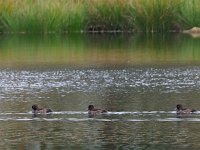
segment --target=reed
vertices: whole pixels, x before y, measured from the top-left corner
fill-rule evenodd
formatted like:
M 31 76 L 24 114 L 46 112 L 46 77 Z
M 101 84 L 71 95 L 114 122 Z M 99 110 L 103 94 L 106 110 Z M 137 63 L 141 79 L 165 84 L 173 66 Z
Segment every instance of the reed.
M 9 0 L 6 2 L 11 6 L 9 6 L 11 10 L 4 10 L 4 16 L 6 19 L 10 27 L 10 31 L 14 32 L 39 33 L 46 33 L 63 32 L 69 30 L 79 30 L 84 24 L 84 9 L 85 5 L 81 5 L 81 3 L 78 3 L 67 0 L 59 0 L 61 1 L 53 0 L 44 0 L 46 1 L 38 0 L 23 0 L 19 1 Z
M 127 6 L 128 3 L 127 3 L 122 0 L 115 0 L 109 1 L 105 0 L 97 1 L 92 0 L 88 5 L 88 18 L 87 29 L 89 30 L 96 31 L 94 30 L 101 31 L 105 31 L 112 30 L 116 31 L 123 30 L 127 30 L 132 27 L 131 23 L 130 23 L 128 18 L 126 16 L 128 11 Z
M 149 32 L 160 32 L 172 30 L 175 30 L 175 24 L 179 24 L 178 13 L 179 8 L 180 4 L 181 4 L 179 0 L 174 1 L 172 0 L 135 0 L 132 5 L 130 12 L 135 12 L 130 14 L 132 14 L 132 17 L 135 17 L 135 22 L 136 28 L 142 31 Z
M 182 5 L 180 10 L 180 14 L 183 24 L 185 27 L 186 28 L 190 28 L 196 26 L 200 26 L 200 1 L 198 0 L 182 0 Z
M 200 26 L 200 0 L 125 0 L 71 0 L 22 0 L 18 1 L 14 0 L 0 0 L 0 32 L 29 33 L 55 33 L 89 31 L 131 31 L 135 30 L 145 32 L 159 32 L 178 31 L 181 29 L 196 26 Z

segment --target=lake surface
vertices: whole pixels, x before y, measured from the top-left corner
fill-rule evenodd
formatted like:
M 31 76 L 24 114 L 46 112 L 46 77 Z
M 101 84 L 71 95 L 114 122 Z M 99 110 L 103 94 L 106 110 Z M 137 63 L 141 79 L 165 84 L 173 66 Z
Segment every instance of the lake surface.
M 175 110 L 176 104 L 180 103 L 186 106 L 200 110 L 200 66 L 200 39 L 191 37 L 186 35 L 127 35 L 122 34 L 110 35 L 98 35 L 76 34 L 74 35 L 12 35 L 0 37 L 0 145 L 0 149 L 38 150 L 51 149 L 130 149 L 138 150 L 173 149 L 200 149 L 200 111 L 192 114 L 177 116 Z M 55 110 L 51 115 L 41 115 L 34 116 L 31 112 L 31 105 L 36 104 Z M 109 113 L 90 117 L 87 113 L 87 108 L 90 103 L 98 107 L 107 109 Z

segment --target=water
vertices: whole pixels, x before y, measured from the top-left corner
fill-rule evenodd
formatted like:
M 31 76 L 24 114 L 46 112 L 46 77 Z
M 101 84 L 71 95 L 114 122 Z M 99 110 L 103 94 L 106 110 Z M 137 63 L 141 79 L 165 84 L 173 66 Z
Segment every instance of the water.
M 177 103 L 200 110 L 199 101 L 200 79 L 200 65 L 199 38 L 195 39 L 185 35 L 160 35 L 150 36 L 122 35 L 94 35 L 38 36 L 28 35 L 15 36 L 9 36 L 1 37 L 0 46 L 0 139 L 1 149 L 31 149 L 35 150 L 42 149 L 143 149 L 200 149 L 199 138 L 200 111 L 192 114 L 177 116 L 175 111 L 175 107 Z M 52 114 L 44 115 L 40 114 L 34 117 L 31 111 L 31 105 L 36 104 L 55 110 Z M 87 105 L 94 104 L 95 106 L 107 109 L 109 113 L 90 117 L 87 113 Z

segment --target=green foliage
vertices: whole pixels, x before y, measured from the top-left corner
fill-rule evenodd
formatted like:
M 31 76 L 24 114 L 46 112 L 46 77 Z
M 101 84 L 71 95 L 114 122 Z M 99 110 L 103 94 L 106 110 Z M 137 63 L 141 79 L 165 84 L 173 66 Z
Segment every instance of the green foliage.
M 102 1 L 96 2 L 88 7 L 89 12 L 88 23 L 88 27 L 92 28 L 92 30 L 124 30 L 128 29 L 129 25 L 129 23 L 128 19 L 125 14 L 127 13 L 126 7 L 126 3 L 125 3 L 121 0 L 116 0 L 112 1 Z M 91 8 L 93 9 L 90 9 Z
M 136 28 L 142 31 L 149 32 L 161 32 L 165 31 L 174 30 L 173 27 L 174 23 L 179 23 L 178 14 L 178 10 L 180 5 L 180 1 L 178 0 L 175 1 L 171 0 L 137 0 L 132 3 L 130 11 L 130 15 L 135 18 L 135 20 L 134 18 Z
M 184 27 L 200 26 L 200 0 L 126 0 L 72 0 L 22 0 L 18 1 L 14 0 L 0 0 L 0 32 L 31 33 L 55 33 L 89 31 L 129 31 L 136 30 L 144 32 L 159 32 L 178 31 Z
M 180 14 L 182 21 L 186 28 L 190 28 L 196 26 L 200 26 L 200 1 L 198 0 L 182 0 L 182 5 L 180 10 Z

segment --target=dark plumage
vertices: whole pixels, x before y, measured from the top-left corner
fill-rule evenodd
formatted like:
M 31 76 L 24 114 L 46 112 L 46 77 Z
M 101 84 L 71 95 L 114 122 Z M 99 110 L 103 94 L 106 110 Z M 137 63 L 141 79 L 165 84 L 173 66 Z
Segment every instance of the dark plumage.
M 177 103 L 176 108 L 177 113 L 192 113 L 196 111 L 195 109 L 187 108 L 182 108 L 184 107 L 180 104 L 178 104 Z
M 32 112 L 35 113 L 42 113 L 43 114 L 52 112 L 52 110 L 48 108 L 39 108 L 38 105 L 33 105 L 32 108 Z
M 96 108 L 92 105 L 89 105 L 88 108 L 88 114 L 94 115 L 107 112 L 106 110 L 102 109 Z

